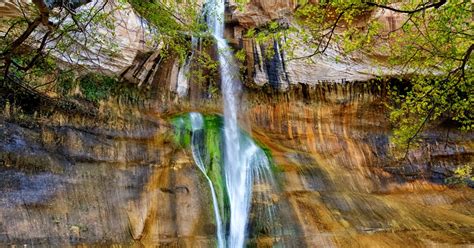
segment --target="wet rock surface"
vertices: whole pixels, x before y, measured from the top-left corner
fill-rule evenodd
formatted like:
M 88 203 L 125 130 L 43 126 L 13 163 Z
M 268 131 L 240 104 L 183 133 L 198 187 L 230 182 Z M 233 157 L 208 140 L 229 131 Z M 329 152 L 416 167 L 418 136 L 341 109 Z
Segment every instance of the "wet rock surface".
M 265 247 L 276 245 L 307 247 L 365 247 L 369 246 L 396 247 L 401 243 L 405 246 L 468 245 L 474 243 L 473 190 L 467 187 L 447 187 L 444 182 L 457 166 L 472 163 L 472 135 L 452 132 L 447 145 L 445 141 L 446 133 L 442 127 L 435 128 L 422 135 L 428 139 L 420 147 L 409 154 L 409 160 L 399 160 L 394 157 L 394 149 L 390 142 L 390 128 L 384 103 L 384 93 L 372 88 L 369 83 L 325 84 L 310 87 L 292 86 L 286 94 L 270 88 L 266 90 L 247 89 L 242 96 L 245 104 L 240 125 L 252 134 L 253 138 L 270 152 L 276 167 L 274 174 L 278 187 L 269 197 L 259 197 L 266 189 L 264 184 L 256 187 L 251 211 L 248 244 Z M 165 98 L 147 106 L 151 109 L 142 109 L 145 121 L 122 128 L 114 128 L 66 123 L 59 125 L 40 122 L 35 125 L 22 125 L 6 118 L 1 120 L 0 163 L 0 244 L 63 246 L 82 244 L 89 246 L 119 244 L 126 246 L 158 245 L 178 247 L 208 247 L 215 244 L 216 229 L 208 184 L 195 164 L 190 151 L 175 146 L 171 140 L 172 134 L 167 113 L 159 112 L 162 108 L 177 112 L 195 110 L 219 112 L 214 99 L 191 103 L 169 102 Z M 267 204 L 274 205 L 280 214 L 278 222 L 268 223 L 263 210 Z
M 2 162 L 0 167 L 1 185 L 0 199 L 1 227 L 0 244 L 6 245 L 63 246 L 85 243 L 90 245 L 131 244 L 138 240 L 143 244 L 176 243 L 176 236 L 197 236 L 200 229 L 203 235 L 213 235 L 212 223 L 204 224 L 212 219 L 207 214 L 208 210 L 206 194 L 202 194 L 205 188 L 200 181 L 199 175 L 186 154 L 175 151 L 155 128 L 138 127 L 130 131 L 90 128 L 74 128 L 66 126 L 43 126 L 43 128 L 24 128 L 17 124 L 2 119 L 1 126 L 0 158 Z M 204 222 L 203 226 L 191 223 L 191 217 L 202 216 L 197 221 Z

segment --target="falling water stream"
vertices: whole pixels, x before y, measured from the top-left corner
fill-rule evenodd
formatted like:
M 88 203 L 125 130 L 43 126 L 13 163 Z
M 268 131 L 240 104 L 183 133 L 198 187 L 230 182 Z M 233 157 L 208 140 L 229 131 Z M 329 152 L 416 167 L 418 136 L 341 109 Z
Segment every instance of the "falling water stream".
M 197 49 L 198 40 L 196 37 L 192 37 L 192 45 L 191 54 L 185 61 L 180 69 L 178 73 L 177 86 L 177 90 L 176 88 L 179 97 L 183 97 L 188 94 L 189 82 L 189 75 L 192 59 L 193 61 L 194 53 L 195 49 Z
M 224 166 L 226 185 L 230 206 L 230 228 L 227 242 L 229 247 L 243 247 L 245 238 L 245 232 L 248 219 L 248 215 L 252 188 L 251 171 L 249 167 L 249 158 L 258 151 L 256 146 L 242 147 L 239 132 L 237 116 L 239 104 L 238 99 L 241 83 L 239 79 L 239 71 L 230 48 L 224 38 L 224 17 L 225 11 L 224 0 L 209 0 L 208 6 L 215 6 L 215 13 L 208 15 L 208 26 L 212 33 L 217 43 L 221 80 L 221 86 L 224 102 Z
M 211 180 L 207 174 L 206 167 L 203 158 L 204 154 L 202 154 L 204 150 L 204 121 L 203 116 L 199 113 L 190 113 L 191 128 L 192 130 L 191 146 L 193 157 L 196 164 L 204 175 L 208 182 L 210 187 L 213 204 L 214 211 L 216 224 L 217 234 L 218 247 L 225 247 L 224 232 L 222 226 L 222 219 L 219 212 L 218 200 L 216 194 L 213 184 Z
M 240 164 L 229 164 L 236 168 L 228 168 L 228 161 L 225 157 L 227 151 L 219 151 L 220 147 L 226 148 L 225 143 L 225 120 L 219 116 L 208 115 L 205 119 L 201 113 L 194 112 L 175 117 L 175 123 L 177 141 L 181 144 L 190 146 L 195 163 L 206 179 L 210 188 L 216 225 L 218 247 L 243 247 L 246 234 L 251 198 L 257 201 L 260 205 L 256 207 L 258 217 L 263 219 L 258 221 L 270 223 L 275 226 L 275 205 L 270 204 L 273 191 L 276 187 L 267 154 L 259 147 L 247 133 L 238 128 L 236 135 L 241 148 L 235 157 L 239 159 Z M 240 176 L 241 173 L 245 175 L 243 184 L 236 184 L 230 176 Z M 224 210 L 227 206 L 231 216 L 226 216 Z M 213 165 L 224 165 L 222 176 L 222 168 L 217 168 Z M 216 152 L 223 155 L 224 159 L 219 161 L 220 154 L 216 156 Z M 238 175 L 229 175 L 228 169 L 232 169 L 231 173 L 235 173 Z M 223 228 L 228 225 L 229 231 Z M 224 182 L 226 190 L 221 186 Z M 227 197 L 221 195 L 227 193 Z
M 239 69 L 234 59 L 232 51 L 224 38 L 224 15 L 225 9 L 224 0 L 208 0 L 206 4 L 207 24 L 217 44 L 221 79 L 221 88 L 224 102 L 222 131 L 219 143 L 223 144 L 222 158 L 223 172 L 222 177 L 225 185 L 227 205 L 231 216 L 224 216 L 224 212 L 220 213 L 219 201 L 213 180 L 208 174 L 208 161 L 203 158 L 208 158 L 208 148 L 204 147 L 206 137 L 205 122 L 203 117 L 200 113 L 192 112 L 186 118 L 190 123 L 191 138 L 190 143 L 193 156 L 196 164 L 204 175 L 209 184 L 213 202 L 214 214 L 216 219 L 217 239 L 218 247 L 240 248 L 244 246 L 249 218 L 250 205 L 254 185 L 266 185 L 272 187 L 273 180 L 267 155 L 248 135 L 241 131 L 238 125 L 239 99 L 241 88 Z M 189 58 L 181 70 L 178 82 L 183 82 L 178 90 L 184 94 L 187 89 L 187 84 L 184 73 L 189 70 Z M 268 206 L 269 218 L 274 215 L 274 209 Z M 183 116 L 180 118 L 179 128 L 184 128 Z M 257 197 L 262 198 L 261 191 Z M 224 226 L 228 226 L 228 230 L 224 230 Z M 221 217 L 225 217 L 225 223 Z

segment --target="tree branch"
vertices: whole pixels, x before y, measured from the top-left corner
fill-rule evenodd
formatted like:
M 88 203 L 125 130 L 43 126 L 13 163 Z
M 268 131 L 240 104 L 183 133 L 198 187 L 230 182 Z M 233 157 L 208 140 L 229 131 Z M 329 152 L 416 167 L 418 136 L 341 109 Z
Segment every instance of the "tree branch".
M 427 2 L 420 5 L 416 8 L 412 10 L 403 10 L 391 7 L 386 5 L 382 5 L 377 3 L 368 1 L 369 2 L 363 2 L 369 6 L 371 6 L 386 9 L 396 12 L 401 13 L 409 14 L 413 14 L 430 8 L 434 8 L 437 9 L 446 3 L 447 3 L 447 0 L 440 0 L 439 2 L 431 3 L 432 2 Z
M 342 11 L 337 17 L 331 28 L 329 32 L 321 36 L 321 40 L 319 42 L 317 47 L 313 53 L 309 55 L 293 58 L 286 60 L 288 61 L 301 59 L 305 59 L 310 58 L 318 54 L 320 54 L 324 53 L 327 49 L 333 36 L 338 23 L 341 19 L 347 9 L 349 9 L 352 5 L 351 6 Z M 329 34 L 329 36 L 323 49 L 321 51 L 321 46 L 324 41 L 323 40 L 324 37 L 328 36 Z
M 471 44 L 469 48 L 467 50 L 462 60 L 462 63 L 460 67 L 462 72 L 461 77 L 464 77 L 465 73 L 465 68 L 469 60 L 474 49 L 474 44 Z
M 49 17 L 50 11 L 48 7 L 44 1 L 42 0 L 32 0 L 32 1 L 40 12 L 41 23 L 47 27 L 49 27 Z

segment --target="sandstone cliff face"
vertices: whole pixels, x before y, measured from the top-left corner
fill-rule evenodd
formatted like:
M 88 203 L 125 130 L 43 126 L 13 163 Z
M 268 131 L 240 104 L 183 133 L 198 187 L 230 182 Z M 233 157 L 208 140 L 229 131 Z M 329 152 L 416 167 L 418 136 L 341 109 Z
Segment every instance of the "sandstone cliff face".
M 201 193 L 207 191 L 199 172 L 188 154 L 173 150 L 172 145 L 166 143 L 162 133 L 167 128 L 159 123 L 144 125 L 134 130 L 110 131 L 44 125 L 39 129 L 29 130 L 2 120 L 2 136 L 6 138 L 2 143 L 1 162 L 2 188 L 0 208 L 1 235 L 0 240 L 1 245 L 25 243 L 36 246 L 65 246 L 82 244 L 93 245 L 104 245 L 117 244 L 130 245 L 136 242 L 145 245 L 176 243 L 177 237 L 189 247 L 195 242 L 211 242 L 214 233 L 208 195 Z
M 244 11 L 240 11 L 231 0 L 228 6 L 226 19 L 228 23 L 226 32 L 228 40 L 236 46 L 245 50 L 246 58 L 245 62 L 248 82 L 256 86 L 268 84 L 277 89 L 287 90 L 290 84 L 296 84 L 301 83 L 311 85 L 324 81 L 334 82 L 357 81 L 367 80 L 376 76 L 396 74 L 397 72 L 376 64 L 365 55 L 342 56 L 338 47 L 334 45 L 330 46 L 324 55 L 318 55 L 309 60 L 289 58 L 284 50 L 285 40 L 274 40 L 268 43 L 260 44 L 253 39 L 245 38 L 244 33 L 250 28 L 258 28 L 266 25 L 271 21 L 276 21 L 288 26 L 293 23 L 292 15 L 298 6 L 297 1 L 289 0 L 268 1 L 264 0 L 252 0 L 245 7 Z M 89 46 L 83 53 L 68 57 L 58 56 L 67 63 L 84 65 L 92 69 L 123 76 L 126 80 L 142 85 L 148 83 L 142 82 L 150 79 L 149 75 L 159 66 L 161 49 L 163 44 L 147 44 L 144 40 L 151 40 L 146 22 L 134 12 L 128 4 L 123 4 L 116 1 L 108 1 L 106 5 L 107 11 L 113 11 L 114 30 L 109 30 L 104 27 L 98 27 L 93 31 L 105 36 L 109 43 L 116 45 L 112 55 L 106 55 L 103 51 L 110 48 L 95 45 Z M 384 32 L 396 29 L 403 20 L 403 16 L 387 10 L 378 10 L 372 15 L 380 20 L 384 27 Z M 17 1 L 8 0 L 0 4 L 0 13 L 6 17 L 17 17 L 22 14 Z M 294 35 L 291 39 L 296 40 L 296 48 L 293 57 L 298 58 L 312 54 L 313 50 L 308 47 Z M 142 71 L 131 75 L 130 67 Z M 175 70 L 179 71 L 183 65 L 177 63 Z M 90 8 L 90 4 L 80 8 Z M 22 1 L 22 6 L 28 4 Z M 267 56 L 268 52 L 274 56 Z M 120 4 L 121 8 L 117 9 Z
M 0 12 L 2 15 L 2 17 L 10 18 L 15 17 L 19 17 L 17 16 L 21 15 L 21 10 L 19 6 L 17 1 L 6 0 L 8 1 L 2 1 L 0 4 Z M 25 4 L 24 0 L 19 3 Z
M 324 55 L 317 55 L 310 60 L 300 59 L 289 60 L 283 48 L 285 40 L 274 40 L 269 44 L 260 44 L 252 39 L 242 38 L 241 42 L 246 52 L 246 59 L 247 76 L 250 83 L 260 86 L 268 84 L 277 89 L 284 91 L 288 90 L 291 84 L 301 84 L 314 85 L 323 82 L 333 82 L 342 83 L 354 81 L 363 81 L 371 79 L 378 75 L 389 75 L 395 73 L 388 69 L 383 67 L 378 67 L 363 56 L 354 57 L 346 57 L 342 59 L 338 59 L 341 55 L 336 47 L 329 47 Z M 299 58 L 307 56 L 313 53 L 313 50 L 303 47 L 295 49 L 294 55 Z M 269 52 L 275 55 L 270 58 L 265 54 Z
M 272 21 L 276 21 L 283 25 L 294 25 L 292 15 L 298 6 L 297 1 L 289 0 L 268 1 L 264 0 L 253 0 L 248 2 L 243 11 L 239 10 L 233 1 L 228 2 L 226 21 L 227 21 L 226 37 L 234 46 L 245 50 L 246 58 L 245 62 L 247 79 L 250 84 L 256 86 L 270 85 L 274 88 L 284 91 L 289 89 L 290 84 L 305 84 L 312 85 L 322 82 L 337 82 L 364 81 L 379 76 L 396 75 L 398 71 L 381 65 L 362 54 L 354 54 L 350 56 L 343 56 L 339 47 L 335 44 L 330 45 L 325 54 L 316 56 L 310 59 L 292 59 L 304 57 L 315 52 L 310 48 L 294 34 L 290 34 L 289 38 L 295 41 L 292 45 L 298 47 L 294 50 L 292 58 L 289 58 L 284 48 L 286 39 L 276 40 L 261 45 L 253 39 L 245 38 L 245 32 L 251 28 L 259 28 L 266 25 Z M 388 10 L 379 9 L 371 14 L 383 25 L 382 33 L 393 31 L 398 28 L 404 20 L 404 15 Z M 155 57 L 151 56 L 140 70 L 145 71 L 149 70 L 154 66 L 150 59 L 155 58 L 159 52 L 159 48 L 154 52 Z M 363 19 L 354 25 L 364 25 Z M 373 54 L 372 56 L 384 57 L 384 54 Z M 180 70 L 182 65 L 177 65 L 176 70 Z M 140 56 L 134 57 L 140 60 Z M 268 53 L 273 54 L 270 58 Z
M 265 0 L 251 0 L 246 4 L 245 9 L 241 11 L 237 9 L 234 1 L 229 1 L 229 6 L 232 10 L 232 19 L 237 22 L 244 28 L 260 27 L 267 24 L 271 21 L 284 19 L 288 20 L 296 8 L 297 6 L 297 1 L 289 0 L 277 0 L 273 1 Z
M 397 70 L 392 70 L 362 54 L 353 54 L 349 56 L 344 56 L 337 44 L 331 44 L 323 55 L 316 55 L 309 59 L 300 59 L 312 54 L 315 51 L 299 38 L 297 34 L 290 34 L 287 38 L 292 40 L 291 46 L 296 47 L 291 58 L 286 54 L 284 48 L 287 39 L 275 40 L 261 45 L 253 39 L 245 38 L 246 31 L 251 28 L 262 28 L 274 20 L 283 26 L 296 25 L 292 16 L 298 7 L 297 1 L 287 0 L 270 1 L 262 0 L 252 0 L 245 7 L 243 11 L 239 10 L 231 0 L 229 7 L 227 38 L 238 47 L 246 50 L 246 58 L 247 76 L 250 82 L 259 85 L 268 84 L 283 91 L 287 90 L 290 84 L 296 84 L 301 83 L 311 85 L 324 81 L 330 82 L 363 81 L 379 76 L 384 76 L 397 74 Z M 370 14 L 382 24 L 384 33 L 397 29 L 405 19 L 402 14 L 387 10 L 378 10 Z M 358 23 L 357 21 L 352 25 L 364 26 L 364 20 L 362 19 Z M 264 56 L 268 53 L 275 54 L 271 57 Z M 383 58 L 384 54 L 372 54 Z M 338 28 L 335 32 L 341 32 Z
M 472 162 L 473 138 L 452 133 L 448 146 L 443 145 L 446 130 L 437 129 L 426 132 L 427 142 L 411 155 L 411 162 L 394 160 L 384 102 L 385 93 L 369 82 L 340 84 L 322 83 L 314 86 L 292 85 L 285 94 L 268 86 L 260 90 L 246 90 L 242 97 L 245 103 L 240 124 L 261 144 L 269 149 L 277 168 L 274 172 L 279 185 L 267 203 L 255 198 L 253 202 L 255 208 L 269 204 L 274 204 L 283 221 L 268 223 L 257 215 L 251 215 L 249 244 L 264 247 L 279 245 L 307 247 L 399 246 L 467 245 L 473 242 L 474 220 L 472 216 L 473 190 L 466 188 L 450 188 L 439 183 L 457 166 Z M 151 101 L 138 108 L 134 117 L 124 116 L 99 125 L 95 119 L 79 122 L 58 114 L 34 126 L 21 125 L 2 118 L 0 125 L 0 172 L 3 178 L 0 199 L 0 244 L 28 244 L 51 246 L 119 244 L 129 246 L 209 247 L 215 243 L 216 230 L 209 187 L 193 160 L 191 151 L 176 146 L 172 141 L 173 132 L 169 122 L 170 114 L 192 111 L 211 113 L 221 112 L 220 99 L 204 98 L 174 101 L 174 95 L 169 91 L 174 61 L 162 63 L 151 86 L 156 93 Z M 280 231 L 278 236 L 269 231 L 276 225 Z M 113 105 L 104 107 L 115 111 Z
M 474 244 L 473 191 L 467 187 L 453 188 L 442 184 L 458 165 L 472 164 L 474 147 L 472 134 L 451 133 L 449 142 L 445 140 L 447 130 L 440 126 L 423 134 L 425 144 L 409 154 L 409 160 L 397 161 L 390 139 L 391 134 L 385 105 L 387 94 L 384 87 L 377 87 L 381 82 L 349 82 L 350 75 L 356 75 L 353 79 L 366 79 L 371 76 L 341 67 L 332 61 L 321 60 L 312 67 L 306 64 L 290 65 L 279 52 L 269 63 L 262 60 L 265 49 L 275 49 L 276 45 L 268 48 L 251 40 L 241 39 L 251 63 L 250 71 L 258 86 L 251 82 L 242 94 L 241 126 L 270 152 L 276 165 L 274 172 L 278 187 L 268 201 L 253 198 L 254 209 L 270 204 L 276 206 L 282 221 L 270 224 L 256 214 L 251 215 L 248 245 L 259 247 L 285 246 L 290 247 L 407 247 L 468 246 Z M 188 94 L 180 98 L 177 94 L 178 75 L 181 66 L 174 56 L 162 57 L 158 51 L 135 53 L 132 65 L 113 63 L 113 67 L 125 67 L 121 73 L 123 78 L 149 88 L 152 97 L 139 106 L 124 106 L 117 102 L 102 103 L 100 111 L 113 113 L 119 116 L 82 119 L 58 113 L 46 118 L 26 122 L 0 115 L 0 246 L 29 244 L 35 246 L 109 246 L 116 245 L 138 247 L 160 246 L 169 247 L 210 247 L 215 244 L 216 230 L 210 192 L 204 177 L 194 163 L 191 152 L 172 143 L 173 131 L 169 121 L 174 114 L 195 111 L 206 113 L 222 113 L 222 104 L 219 92 L 210 90 L 219 82 L 190 83 Z M 277 8 L 261 15 L 270 19 L 295 8 L 290 1 L 250 1 L 260 8 Z M 276 226 L 281 230 L 277 235 L 271 232 Z M 262 193 L 264 184 L 254 190 Z M 360 68 L 348 62 L 347 67 Z
M 88 26 L 88 35 L 95 34 L 99 34 L 105 45 L 100 45 L 96 43 L 87 44 L 85 48 L 81 47 L 82 52 L 78 54 L 72 52 L 69 56 L 55 55 L 61 60 L 72 65 L 80 65 L 88 67 L 95 70 L 100 70 L 106 73 L 118 74 L 131 65 L 139 52 L 148 51 L 152 49 L 152 44 L 146 44 L 145 40 L 150 39 L 148 28 L 145 20 L 138 16 L 129 5 L 113 0 L 109 1 L 95 1 L 80 7 L 80 10 L 89 9 L 93 8 L 98 9 L 105 5 L 104 10 L 112 15 L 108 21 L 113 22 L 114 29 L 109 29 L 103 25 L 95 26 L 92 24 Z M 3 18 L 14 18 L 22 15 L 21 9 L 26 8 L 33 3 L 26 1 L 5 0 L 0 3 L 0 13 Z M 76 37 L 78 41 L 83 41 L 83 36 L 79 33 Z M 5 32 L 8 27 L 0 26 L 1 32 Z M 104 51 L 110 51 L 109 55 Z
M 409 156 L 419 155 L 417 160 L 411 164 L 407 162 L 398 163 L 392 156 L 389 129 L 384 117 L 384 106 L 371 95 L 353 99 L 344 95 L 344 90 L 333 91 L 326 95 L 326 101 L 307 104 L 292 100 L 268 105 L 260 103 L 251 107 L 246 111 L 254 136 L 270 148 L 277 164 L 281 167 L 282 197 L 288 201 L 301 229 L 299 235 L 308 247 L 353 247 L 378 246 L 397 247 L 401 244 L 412 246 L 430 246 L 436 244 L 453 245 L 453 240 L 470 243 L 473 237 L 464 232 L 462 227 L 456 228 L 452 235 L 442 231 L 450 229 L 453 223 L 462 223 L 472 227 L 473 218 L 463 214 L 471 211 L 470 200 L 461 203 L 456 200 L 472 194 L 472 190 L 460 192 L 437 184 L 439 178 L 438 168 L 451 169 L 472 159 L 471 152 L 472 143 L 444 148 L 438 145 L 441 141 L 426 144 L 421 148 L 422 152 L 416 152 Z M 455 151 L 449 162 L 434 154 L 440 152 L 446 155 L 450 153 L 448 150 Z M 438 211 L 445 204 L 455 204 L 448 212 Z M 424 211 L 425 207 L 434 211 Z M 424 232 L 417 228 L 430 231 Z

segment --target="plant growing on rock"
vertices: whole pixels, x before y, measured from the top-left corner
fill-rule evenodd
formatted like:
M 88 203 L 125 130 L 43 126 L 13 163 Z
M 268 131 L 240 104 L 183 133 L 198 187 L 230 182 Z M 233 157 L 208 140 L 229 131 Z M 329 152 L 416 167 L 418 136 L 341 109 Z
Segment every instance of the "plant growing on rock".
M 285 37 L 288 60 L 301 59 L 311 62 L 332 49 L 341 50 L 344 56 L 364 56 L 383 68 L 395 71 L 398 76 L 409 79 L 409 83 L 391 88 L 393 101 L 390 118 L 395 128 L 393 141 L 407 151 L 416 144 L 420 133 L 436 120 L 445 119 L 453 120 L 461 130 L 470 131 L 474 126 L 473 120 L 474 114 L 472 107 L 474 103 L 472 53 L 474 49 L 472 21 L 472 2 L 467 0 L 405 1 L 371 0 L 371 1 L 352 0 L 350 1 L 301 1 L 294 15 L 295 22 L 287 28 L 280 30 L 272 25 L 258 32 L 252 30 L 247 34 L 259 40 L 278 37 Z M 294 50 L 302 43 L 307 44 L 306 55 L 296 57 Z
M 454 185 L 465 185 L 469 184 L 474 185 L 474 181 L 473 166 L 469 164 L 467 165 L 456 168 L 453 175 L 445 180 L 447 184 Z
M 55 1 L 33 0 L 32 2 L 20 1 L 16 3 L 20 13 L 17 17 L 2 18 L 0 25 L 2 32 L 0 47 L 0 65 L 2 85 L 12 91 L 14 95 L 23 92 L 30 94 L 54 96 L 58 94 L 67 94 L 73 81 L 69 69 L 77 66 L 82 68 L 83 64 L 95 64 L 103 54 L 114 55 L 117 51 L 117 46 L 113 41 L 113 36 L 107 36 L 114 31 L 114 11 L 123 7 L 119 4 L 113 4 L 107 0 L 103 1 Z M 94 51 L 96 47 L 100 52 Z
M 185 60 L 189 50 L 191 49 L 190 39 L 192 35 L 197 35 L 206 28 L 200 20 L 200 7 L 198 4 L 191 1 L 184 2 L 180 1 L 153 1 L 129 0 L 128 1 L 137 12 L 145 19 L 149 22 L 151 28 L 156 30 L 154 38 L 156 42 L 164 44 L 167 51 L 178 55 L 181 61 Z

